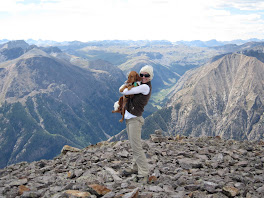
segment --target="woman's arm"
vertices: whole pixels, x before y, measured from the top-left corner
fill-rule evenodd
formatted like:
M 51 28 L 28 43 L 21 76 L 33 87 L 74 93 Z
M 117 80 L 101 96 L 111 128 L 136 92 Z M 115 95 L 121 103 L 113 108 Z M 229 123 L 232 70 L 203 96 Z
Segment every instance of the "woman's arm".
M 150 90 L 149 86 L 145 84 L 141 84 L 143 85 L 140 85 L 136 87 L 134 87 L 129 90 L 127 88 L 122 92 L 120 92 L 124 95 L 129 95 L 138 94 L 142 93 L 144 95 L 148 95 Z

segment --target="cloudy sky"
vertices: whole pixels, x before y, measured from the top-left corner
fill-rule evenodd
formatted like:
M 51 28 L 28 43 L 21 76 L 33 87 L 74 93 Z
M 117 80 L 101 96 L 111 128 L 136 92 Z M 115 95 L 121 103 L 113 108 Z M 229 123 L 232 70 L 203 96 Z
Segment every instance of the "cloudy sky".
M 26 40 L 31 38 L 36 40 L 73 41 L 111 40 L 115 39 L 122 40 L 168 40 L 173 41 L 186 40 L 208 40 L 215 39 L 221 41 L 228 41 L 236 39 L 248 39 L 253 38 L 264 39 L 264 0 L 0 0 L 0 40 L 5 39 L 13 40 L 22 39 Z

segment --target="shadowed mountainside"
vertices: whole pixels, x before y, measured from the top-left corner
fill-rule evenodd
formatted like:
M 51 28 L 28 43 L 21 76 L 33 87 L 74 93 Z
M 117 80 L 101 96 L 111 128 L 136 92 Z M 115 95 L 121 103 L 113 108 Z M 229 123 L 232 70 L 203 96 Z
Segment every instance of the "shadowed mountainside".
M 53 57 L 41 50 L 34 48 L 18 58 L 0 63 L 0 100 L 1 104 L 0 109 L 0 167 L 21 161 L 31 161 L 41 159 L 49 159 L 57 155 L 63 145 L 68 144 L 80 148 L 107 139 L 123 128 L 124 126 L 118 122 L 120 116 L 111 114 L 115 100 L 119 98 L 118 90 L 120 82 L 124 82 L 125 78 L 121 70 L 103 61 L 93 62 L 101 69 L 93 68 L 93 69 L 77 67 L 63 60 Z

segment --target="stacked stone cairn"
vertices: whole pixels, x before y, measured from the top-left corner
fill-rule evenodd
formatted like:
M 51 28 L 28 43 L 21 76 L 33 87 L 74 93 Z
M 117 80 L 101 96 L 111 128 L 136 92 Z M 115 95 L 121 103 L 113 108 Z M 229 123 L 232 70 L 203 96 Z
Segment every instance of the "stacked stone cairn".
M 166 141 L 167 138 L 163 136 L 162 131 L 163 130 L 158 129 L 160 130 L 155 130 L 155 133 L 150 135 L 151 142 L 152 141 L 156 143 L 158 143 Z
M 155 139 L 153 135 L 150 140 L 143 140 L 142 143 L 146 153 L 150 169 L 150 176 L 147 184 L 138 183 L 133 180 L 136 175 L 126 177 L 122 175 L 122 171 L 131 165 L 132 153 L 128 140 L 113 142 L 101 142 L 80 150 L 66 145 L 62 150 L 61 154 L 52 160 L 42 160 L 29 163 L 25 162 L 10 165 L 0 170 L 0 198 L 14 198 L 18 197 L 27 198 L 36 198 L 40 197 L 51 198 L 75 198 L 79 197 L 84 198 L 95 198 L 99 197 L 108 198 L 224 198 L 235 197 L 258 198 L 264 197 L 264 141 L 244 141 L 224 140 L 219 137 L 182 137 L 178 136 Z M 155 135 L 161 135 L 159 130 Z

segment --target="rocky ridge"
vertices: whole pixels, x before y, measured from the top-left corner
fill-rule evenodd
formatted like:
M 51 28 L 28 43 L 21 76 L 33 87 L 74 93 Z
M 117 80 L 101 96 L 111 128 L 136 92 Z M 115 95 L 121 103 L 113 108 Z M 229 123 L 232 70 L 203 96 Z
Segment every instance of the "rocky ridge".
M 219 137 L 188 137 L 178 136 L 163 137 L 161 131 L 156 131 L 156 136 L 152 134 L 151 139 L 142 142 L 149 162 L 151 173 L 148 184 L 141 184 L 133 181 L 134 175 L 127 177 L 123 176 L 121 172 L 130 165 L 132 157 L 132 152 L 127 140 L 123 141 L 111 142 L 106 141 L 91 145 L 81 150 L 68 146 L 64 146 L 61 154 L 52 160 L 41 160 L 30 163 L 24 162 L 8 166 L 4 169 L 0 169 L 0 197 L 25 197 L 29 198 L 38 197 L 56 198 L 65 197 L 97 197 L 112 198 L 122 197 L 126 198 L 171 197 L 178 198 L 182 197 L 203 198 L 247 197 L 248 198 L 264 197 L 264 171 L 263 167 L 264 157 L 264 141 L 246 141 L 224 140 Z

